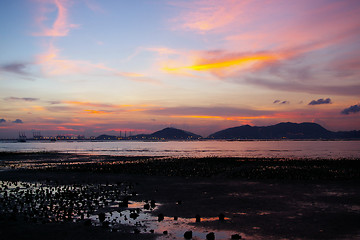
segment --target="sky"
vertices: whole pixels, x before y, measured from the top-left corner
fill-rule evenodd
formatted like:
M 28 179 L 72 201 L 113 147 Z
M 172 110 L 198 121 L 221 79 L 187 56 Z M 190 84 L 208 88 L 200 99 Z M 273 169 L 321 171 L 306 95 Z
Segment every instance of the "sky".
M 360 0 L 304 0 L 300 1 L 278 0 L 184 0 L 2 0 L 0 6 L 0 138 L 13 138 L 23 131 L 30 138 L 35 131 L 40 131 L 42 135 L 74 135 L 97 136 L 104 133 L 118 135 L 120 131 L 136 134 L 149 133 L 168 127 L 180 128 L 204 136 L 226 128 L 244 125 L 266 126 L 282 122 L 315 122 L 332 131 L 360 130 Z

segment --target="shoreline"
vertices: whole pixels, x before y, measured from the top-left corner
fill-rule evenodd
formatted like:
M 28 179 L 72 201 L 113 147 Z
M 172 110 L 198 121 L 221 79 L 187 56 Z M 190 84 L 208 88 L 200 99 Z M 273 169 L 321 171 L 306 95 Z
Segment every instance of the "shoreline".
M 0 181 L 17 181 L 53 183 L 66 185 L 111 184 L 122 182 L 132 183 L 137 194 L 130 199 L 144 205 L 146 200 L 154 199 L 160 205 L 150 213 L 155 217 L 161 213 L 170 224 L 174 223 L 174 216 L 190 222 L 183 226 L 200 231 L 214 231 L 215 235 L 228 231 L 242 235 L 244 239 L 354 239 L 360 236 L 357 223 L 360 219 L 360 203 L 359 179 L 356 174 L 351 178 L 329 178 L 327 173 L 325 178 L 289 178 L 290 174 L 285 174 L 286 178 L 278 177 L 275 173 L 293 168 L 302 168 L 306 163 L 316 169 L 327 166 L 328 161 L 322 160 L 304 160 L 296 165 L 288 165 L 299 160 L 257 159 L 261 164 L 256 166 L 254 159 L 222 159 L 216 158 L 200 159 L 158 159 L 143 157 L 92 156 L 71 154 L 44 153 L 40 154 L 15 154 L 9 159 L 11 154 L 6 156 L 0 155 L 0 162 L 16 162 L 16 161 L 60 164 L 55 167 L 42 169 L 22 169 L 0 172 Z M 142 232 L 138 235 L 133 233 L 133 227 L 128 228 L 129 233 L 113 233 L 98 227 L 94 231 L 106 232 L 106 236 L 121 236 L 116 239 L 165 239 L 169 238 L 184 239 L 176 234 L 176 228 L 169 227 L 165 229 L 157 229 L 154 235 Z M 272 170 L 279 163 L 288 168 L 280 168 L 272 175 L 260 175 L 268 177 L 245 177 L 232 174 L 242 168 L 237 164 L 249 164 L 243 167 L 250 172 L 255 169 L 261 169 L 265 166 Z M 5 237 L 17 228 L 32 232 L 22 221 L 7 222 L 1 230 Z M 230 220 L 221 223 L 217 220 L 205 222 L 206 218 L 217 218 L 221 212 Z M 39 230 L 48 229 L 47 225 L 30 223 Z M 351 161 L 346 169 L 355 168 L 357 173 L 360 167 Z M 57 229 L 69 229 L 65 224 L 58 224 L 49 231 Z M 197 213 L 203 219 L 199 224 L 192 220 Z M 69 228 L 74 232 L 83 232 L 83 226 Z M 350 160 L 342 159 L 337 164 L 345 163 Z M 169 230 L 167 235 L 162 234 L 164 230 Z M 248 176 L 259 176 L 256 174 Z

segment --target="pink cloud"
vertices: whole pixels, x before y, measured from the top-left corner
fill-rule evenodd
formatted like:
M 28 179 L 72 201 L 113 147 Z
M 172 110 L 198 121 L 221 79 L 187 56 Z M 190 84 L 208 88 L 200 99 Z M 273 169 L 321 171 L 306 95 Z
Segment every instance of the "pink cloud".
M 53 76 L 62 75 L 81 74 L 85 74 L 96 71 L 104 71 L 110 74 L 108 76 L 117 76 L 125 78 L 132 81 L 138 82 L 142 82 L 152 84 L 162 84 L 159 80 L 148 77 L 141 73 L 119 71 L 119 70 L 109 67 L 101 63 L 94 63 L 84 60 L 75 60 L 63 58 L 60 55 L 60 50 L 54 45 L 54 41 L 52 41 L 47 45 L 47 50 L 43 53 L 37 56 L 35 63 L 41 66 L 42 70 L 44 74 Z
M 40 4 L 41 4 L 39 16 L 37 17 L 36 21 L 38 24 L 41 31 L 33 34 L 35 36 L 43 36 L 58 37 L 67 36 L 71 28 L 75 28 L 79 25 L 69 23 L 68 16 L 68 8 L 70 4 L 68 0 L 39 0 Z M 45 21 L 47 21 L 50 14 L 53 14 L 55 11 L 56 17 L 51 26 L 46 26 Z M 50 4 L 51 8 L 48 8 Z
M 170 3 L 170 4 L 183 9 L 180 14 L 181 15 L 172 20 L 182 28 L 182 29 L 191 30 L 199 32 L 203 32 L 212 31 L 229 25 L 240 18 L 243 11 L 244 6 L 247 5 L 247 1 L 243 1 L 225 0 L 221 1 L 213 0 L 202 0 L 198 1 L 185 3 Z

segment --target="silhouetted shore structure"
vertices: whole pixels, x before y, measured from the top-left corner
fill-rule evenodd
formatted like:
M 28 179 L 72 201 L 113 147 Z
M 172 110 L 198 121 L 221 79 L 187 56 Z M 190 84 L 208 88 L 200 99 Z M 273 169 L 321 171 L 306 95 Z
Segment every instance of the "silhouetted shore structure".
M 360 175 L 359 161 L 355 159 L 324 160 L 320 159 L 248 158 L 166 158 L 83 155 L 49 152 L 37 153 L 0 153 L 0 175 L 0 233 L 3 238 L 20 238 L 20 233 L 29 235 L 36 239 L 45 239 L 50 234 L 61 233 L 53 239 L 64 238 L 63 232 L 70 231 L 68 236 L 77 236 L 77 239 L 91 239 L 91 233 L 98 237 L 104 236 L 108 239 L 155 239 L 159 236 L 167 236 L 172 239 L 183 239 L 190 236 L 200 239 L 218 239 L 218 236 L 226 236 L 222 239 L 354 239 L 359 235 L 358 223 L 360 219 L 360 214 L 356 208 L 360 194 L 358 186 Z

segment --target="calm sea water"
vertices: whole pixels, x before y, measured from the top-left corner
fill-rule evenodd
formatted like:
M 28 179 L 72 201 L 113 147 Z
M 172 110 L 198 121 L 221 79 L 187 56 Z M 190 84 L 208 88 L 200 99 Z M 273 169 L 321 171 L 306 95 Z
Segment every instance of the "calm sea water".
M 64 141 L 51 142 L 33 141 L 29 141 L 24 143 L 0 141 L 0 151 L 16 151 L 20 152 L 53 151 L 77 153 L 111 155 L 132 156 L 161 156 L 184 157 L 205 157 L 209 156 L 226 157 L 276 157 L 299 158 L 305 157 L 308 158 L 326 158 L 330 159 L 343 158 L 355 158 L 360 159 L 360 141 L 178 141 L 156 142 L 120 141 L 107 142 L 77 141 L 70 142 Z

